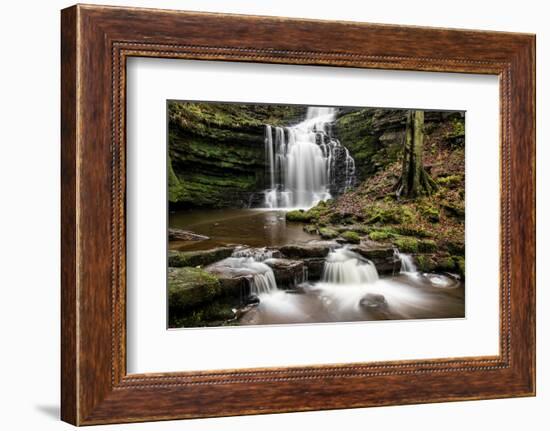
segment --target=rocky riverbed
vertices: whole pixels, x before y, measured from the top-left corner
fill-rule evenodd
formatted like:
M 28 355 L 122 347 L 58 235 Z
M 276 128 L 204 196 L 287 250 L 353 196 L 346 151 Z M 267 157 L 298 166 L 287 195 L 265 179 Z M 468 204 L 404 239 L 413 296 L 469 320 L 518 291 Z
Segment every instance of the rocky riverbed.
M 434 272 L 422 272 L 415 269 L 415 262 L 424 258 L 437 259 L 433 253 L 402 254 L 390 243 L 379 243 L 364 237 L 358 242 L 349 243 L 342 234 L 330 240 L 310 239 L 305 241 L 261 247 L 238 244 L 229 244 L 204 250 L 170 250 L 168 261 L 168 284 L 170 328 L 182 327 L 320 322 L 441 317 L 464 317 L 464 285 L 459 275 L 447 272 L 444 266 L 434 268 Z M 177 240 L 171 243 L 181 247 L 181 243 Z M 339 280 L 338 270 L 343 274 Z

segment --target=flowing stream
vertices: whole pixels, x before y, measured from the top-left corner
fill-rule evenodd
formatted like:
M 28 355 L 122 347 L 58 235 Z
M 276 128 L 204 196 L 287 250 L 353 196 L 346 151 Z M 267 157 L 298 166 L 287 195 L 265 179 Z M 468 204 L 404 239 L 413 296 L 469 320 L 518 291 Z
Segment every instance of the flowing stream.
M 355 162 L 345 147 L 331 135 L 330 126 L 335 119 L 336 109 L 328 107 L 308 107 L 306 120 L 290 127 L 275 127 L 265 125 L 265 147 L 268 187 L 264 193 L 266 208 L 310 208 L 321 201 L 332 198 L 331 190 L 343 191 L 352 186 L 355 180 Z
M 464 284 L 454 277 L 438 274 L 425 274 L 412 270 L 414 263 L 410 255 L 395 253 L 401 265 L 401 271 L 395 276 L 380 277 L 373 263 L 344 246 L 331 251 L 326 259 L 321 280 L 316 282 L 305 281 L 294 291 L 275 289 L 259 292 L 259 304 L 241 317 L 239 323 L 244 325 L 257 324 L 313 323 L 326 322 L 345 322 L 373 320 L 414 319 L 464 317 Z

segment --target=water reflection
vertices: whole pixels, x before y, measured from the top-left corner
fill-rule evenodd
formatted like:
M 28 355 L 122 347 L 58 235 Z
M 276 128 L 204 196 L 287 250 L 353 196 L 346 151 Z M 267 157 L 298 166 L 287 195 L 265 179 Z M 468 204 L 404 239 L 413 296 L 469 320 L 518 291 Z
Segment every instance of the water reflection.
M 169 227 L 193 231 L 195 233 L 208 236 L 210 240 L 198 241 L 170 241 L 170 248 L 176 250 L 202 250 L 230 244 L 241 244 L 255 247 L 272 246 L 279 246 L 294 242 L 303 242 L 320 237 L 304 232 L 302 224 L 285 221 L 285 211 L 271 210 L 231 209 L 221 209 L 219 210 L 188 210 L 171 212 L 169 216 Z

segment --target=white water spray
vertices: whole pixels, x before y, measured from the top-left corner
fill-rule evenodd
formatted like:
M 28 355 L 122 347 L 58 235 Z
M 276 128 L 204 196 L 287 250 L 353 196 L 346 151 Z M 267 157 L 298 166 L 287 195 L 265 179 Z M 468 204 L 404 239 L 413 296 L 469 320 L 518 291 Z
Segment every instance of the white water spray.
M 418 272 L 417 268 L 411 255 L 406 254 L 402 253 L 397 250 L 396 250 L 395 254 L 396 256 L 399 260 L 401 265 L 400 272 L 400 273 L 405 274 L 414 274 Z
M 330 134 L 330 125 L 335 119 L 336 109 L 325 107 L 308 107 L 306 119 L 295 126 L 283 128 L 267 125 L 265 131 L 266 163 L 269 181 L 268 189 L 264 192 L 265 198 L 265 207 L 270 208 L 309 208 L 321 201 L 331 198 L 331 186 L 335 184 L 337 169 L 343 175 L 344 189 L 352 187 L 355 180 L 355 161 L 344 146 Z
M 327 283 L 344 284 L 357 284 L 372 283 L 376 282 L 379 278 L 375 265 L 371 262 L 361 257 L 361 256 L 345 247 L 342 247 L 330 253 L 327 257 L 323 270 L 322 281 Z

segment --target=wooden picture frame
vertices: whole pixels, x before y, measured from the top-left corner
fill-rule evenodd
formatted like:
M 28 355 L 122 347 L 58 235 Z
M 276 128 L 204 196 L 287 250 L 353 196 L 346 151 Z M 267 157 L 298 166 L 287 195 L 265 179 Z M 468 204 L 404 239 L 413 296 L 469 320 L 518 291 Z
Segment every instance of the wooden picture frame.
M 523 34 L 232 15 L 79 5 L 63 10 L 61 31 L 62 109 L 62 232 L 61 419 L 76 425 L 82 425 L 405 404 L 527 396 L 535 395 L 535 35 Z M 501 213 L 500 354 L 495 356 L 274 368 L 130 375 L 126 374 L 125 279 L 125 64 L 131 56 L 330 66 L 400 70 L 453 72 L 499 75 L 500 81 Z

